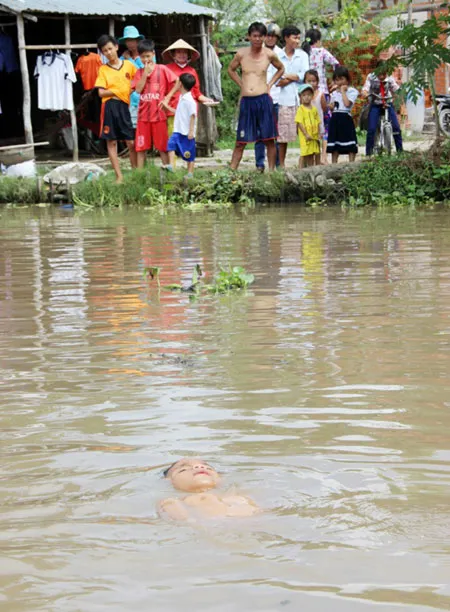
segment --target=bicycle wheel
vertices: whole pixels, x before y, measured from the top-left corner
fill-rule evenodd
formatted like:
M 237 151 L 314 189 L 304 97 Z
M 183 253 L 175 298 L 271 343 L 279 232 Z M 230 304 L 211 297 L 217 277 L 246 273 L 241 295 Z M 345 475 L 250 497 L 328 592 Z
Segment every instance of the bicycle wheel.
M 449 108 L 445 108 L 439 112 L 439 123 L 442 130 L 447 137 L 450 137 L 450 110 Z
M 374 153 L 378 155 L 383 152 L 383 134 L 381 128 L 380 130 L 380 125 L 378 125 L 375 133 L 374 144 Z
M 391 123 L 389 121 L 385 121 L 382 127 L 383 139 L 383 145 L 384 149 L 388 155 L 391 155 L 392 150 L 393 136 L 393 131 Z

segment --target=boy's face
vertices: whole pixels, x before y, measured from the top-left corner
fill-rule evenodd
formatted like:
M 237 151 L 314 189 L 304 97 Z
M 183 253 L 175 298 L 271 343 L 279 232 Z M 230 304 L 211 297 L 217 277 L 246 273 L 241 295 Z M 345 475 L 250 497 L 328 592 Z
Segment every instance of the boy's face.
M 302 92 L 301 96 L 301 100 L 302 104 L 308 105 L 311 103 L 313 96 L 313 92 L 309 89 Z
M 348 85 L 348 83 L 347 79 L 343 76 L 339 77 L 338 76 L 335 80 L 336 86 L 339 87 L 343 86 Z
M 141 59 L 144 64 L 145 65 L 146 65 L 153 62 L 154 60 L 155 52 L 153 51 L 146 51 L 142 53 L 141 52 L 140 57 Z
M 118 56 L 118 45 L 113 44 L 112 42 L 109 42 L 101 48 L 101 51 L 106 58 L 109 62 L 116 60 L 117 60 Z
M 220 477 L 216 470 L 203 460 L 199 459 L 193 459 L 185 458 L 176 462 L 171 468 L 167 476 L 171 481 L 174 487 L 179 490 L 189 492 L 199 492 L 214 488 L 220 483 Z
M 249 40 L 252 47 L 257 49 L 262 48 L 263 45 L 266 37 L 263 35 L 258 31 L 252 31 L 248 36 L 248 40 Z

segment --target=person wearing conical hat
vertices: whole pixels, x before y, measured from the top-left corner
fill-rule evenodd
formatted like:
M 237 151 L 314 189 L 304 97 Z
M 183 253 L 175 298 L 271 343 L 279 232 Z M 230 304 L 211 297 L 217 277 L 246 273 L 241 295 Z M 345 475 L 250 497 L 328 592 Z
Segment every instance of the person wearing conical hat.
M 195 84 L 191 91 L 192 96 L 196 102 L 211 106 L 218 104 L 217 102 L 201 93 L 199 79 L 197 71 L 189 64 L 198 60 L 200 56 L 199 52 L 192 46 L 182 39 L 179 39 L 163 51 L 162 56 L 164 62 L 167 62 L 167 67 L 179 78 L 181 74 L 186 73 L 191 74 L 195 79 Z M 180 96 L 179 87 L 178 82 L 173 90 L 168 94 L 162 104 L 166 109 L 168 118 L 168 125 L 169 135 L 173 133 L 174 112 L 167 110 L 168 105 L 176 110 Z

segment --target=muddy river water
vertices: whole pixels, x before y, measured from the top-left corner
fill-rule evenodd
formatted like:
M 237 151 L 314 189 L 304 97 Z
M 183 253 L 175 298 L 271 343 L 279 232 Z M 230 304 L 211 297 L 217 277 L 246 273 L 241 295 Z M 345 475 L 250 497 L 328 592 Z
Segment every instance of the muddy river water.
M 310 211 L 289 206 L 250 212 L 156 217 L 149 211 L 74 212 L 41 208 L 0 210 L 0 608 L 6 612 L 276 612 L 337 612 L 450 610 L 450 214 L 442 213 Z M 266 511 L 254 518 L 179 525 L 160 519 L 156 511 L 157 501 L 172 493 L 160 470 L 183 455 L 202 455 L 223 472 L 225 488 L 233 487 L 255 499 Z M 161 284 L 188 281 L 197 262 L 209 277 L 222 265 L 244 265 L 257 279 L 247 293 L 190 300 L 187 294 L 173 294 L 142 277 L 145 266 L 161 267 Z

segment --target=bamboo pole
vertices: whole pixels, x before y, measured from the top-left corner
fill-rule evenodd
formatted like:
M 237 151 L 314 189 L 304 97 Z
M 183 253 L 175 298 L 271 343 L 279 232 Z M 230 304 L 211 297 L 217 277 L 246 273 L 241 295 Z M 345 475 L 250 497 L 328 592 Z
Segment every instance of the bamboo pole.
M 70 111 L 71 124 L 72 128 L 73 144 L 73 161 L 77 162 L 79 159 L 78 133 L 77 128 L 76 114 L 74 109 L 73 94 L 73 84 L 71 83 L 70 87 L 71 91 L 72 103 L 72 108 Z M 65 45 L 70 46 L 71 42 L 70 22 L 69 15 L 66 14 L 64 18 Z M 70 62 L 71 61 L 69 48 L 66 52 Z
M 29 75 L 26 52 L 24 48 L 25 46 L 25 36 L 23 15 L 19 13 L 17 16 L 17 28 L 18 34 L 19 56 L 23 93 L 23 118 L 25 138 L 25 142 L 28 144 L 33 144 L 33 131 L 31 117 L 31 97 Z
M 110 16 L 109 19 L 108 23 L 109 27 L 109 35 L 114 37 L 115 33 L 115 22 L 114 17 Z
M 210 93 L 209 89 L 209 85 L 207 77 L 207 49 L 208 39 L 205 26 L 205 20 L 204 16 L 200 16 L 199 20 L 200 24 L 201 47 L 202 51 L 201 58 L 202 69 L 204 84 L 204 91 L 206 96 L 209 97 Z M 212 108 L 207 106 L 206 107 L 206 130 L 207 142 L 206 153 L 208 157 L 211 153 L 213 144 L 212 127 Z

